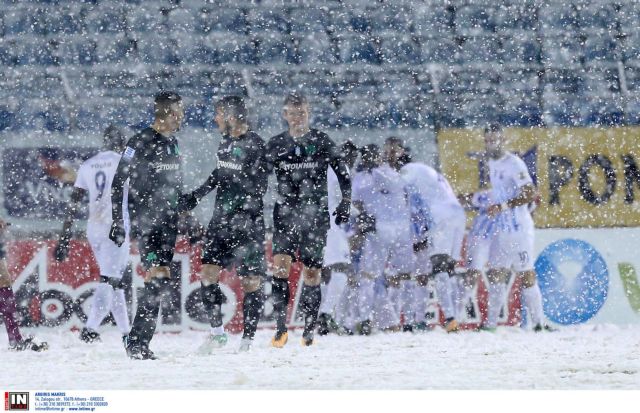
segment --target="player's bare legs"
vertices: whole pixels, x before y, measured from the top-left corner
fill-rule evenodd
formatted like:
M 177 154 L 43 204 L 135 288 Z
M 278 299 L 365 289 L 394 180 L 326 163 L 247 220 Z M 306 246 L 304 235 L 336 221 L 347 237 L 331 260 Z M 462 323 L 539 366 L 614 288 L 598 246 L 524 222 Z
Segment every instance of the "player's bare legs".
M 497 326 L 498 318 L 501 310 L 506 303 L 507 291 L 507 282 L 511 271 L 502 267 L 497 269 L 490 269 L 487 271 L 488 287 L 488 312 L 487 321 L 483 327 L 488 330 L 494 330 Z
M 549 326 L 544 322 L 544 317 L 541 292 L 538 284 L 535 270 L 529 270 L 517 273 L 517 275 L 522 281 L 522 298 L 529 315 L 530 315 L 534 331 L 539 332 L 544 330 L 551 331 L 555 330 Z

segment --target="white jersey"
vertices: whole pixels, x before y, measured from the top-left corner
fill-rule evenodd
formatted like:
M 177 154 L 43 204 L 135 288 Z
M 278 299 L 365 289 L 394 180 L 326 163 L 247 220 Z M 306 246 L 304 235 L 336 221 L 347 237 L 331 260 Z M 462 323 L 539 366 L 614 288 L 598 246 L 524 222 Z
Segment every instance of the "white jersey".
M 329 166 L 327 173 L 328 204 L 328 208 L 330 216 L 330 229 L 339 229 L 339 226 L 335 224 L 335 218 L 334 213 L 342 199 L 342 194 L 337 176 L 334 170 Z
M 89 210 L 88 227 L 95 226 L 110 227 L 112 222 L 111 186 L 121 155 L 112 151 L 103 151 L 83 162 L 79 168 L 75 184 L 74 186 L 88 192 L 89 198 Z M 128 191 L 125 187 L 123 201 L 123 215 L 126 227 L 128 227 L 128 219 L 127 198 Z
M 362 202 L 367 213 L 373 215 L 376 219 L 376 223 L 400 223 L 409 225 L 410 219 L 409 208 L 407 202 L 404 182 L 400 174 L 389 166 L 385 164 L 374 169 L 370 172 L 360 172 L 355 175 L 352 184 L 352 200 Z
M 492 197 L 496 204 L 500 204 L 508 201 L 516 197 L 520 194 L 522 187 L 533 183 L 525 162 L 513 153 L 507 152 L 504 156 L 497 160 L 489 159 L 490 179 L 492 190 Z M 523 205 L 501 212 L 495 217 L 496 221 L 496 230 L 503 232 L 513 232 L 528 231 L 533 225 L 533 221 L 527 205 Z
M 406 165 L 400 170 L 405 183 L 412 214 L 412 224 L 414 228 L 414 235 L 421 239 L 421 234 L 425 226 L 429 228 L 448 219 L 453 215 L 459 216 L 464 214 L 464 210 L 450 185 L 444 176 L 431 167 L 421 163 L 413 162 Z
M 474 193 L 471 203 L 472 207 L 477 213 L 472 222 L 470 231 L 469 232 L 470 237 L 482 239 L 488 239 L 495 230 L 495 219 L 488 216 L 487 213 L 488 207 L 497 203 L 493 199 L 491 190 L 484 190 Z

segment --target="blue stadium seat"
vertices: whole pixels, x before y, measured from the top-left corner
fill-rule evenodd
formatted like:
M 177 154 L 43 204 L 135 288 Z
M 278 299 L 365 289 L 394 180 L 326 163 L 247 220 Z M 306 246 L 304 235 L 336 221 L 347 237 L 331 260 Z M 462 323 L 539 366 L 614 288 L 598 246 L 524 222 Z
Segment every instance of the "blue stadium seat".
M 207 7 L 201 9 L 196 18 L 196 31 L 203 33 L 216 32 L 229 32 L 243 34 L 247 33 L 248 29 L 248 25 L 245 10 L 238 8 L 211 8 Z
M 554 36 L 544 37 L 542 41 L 541 61 L 544 65 L 558 67 L 569 66 L 579 64 L 583 58 L 583 49 L 577 36 L 574 33 L 568 32 L 565 34 Z
M 640 61 L 640 35 L 635 31 L 627 36 L 626 35 L 620 47 L 622 54 L 623 59 L 628 62 Z
M 618 16 L 622 33 L 629 35 L 637 32 L 637 28 L 640 27 L 640 4 L 631 1 L 629 2 L 623 2 L 620 6 L 620 10 Z
M 345 35 L 338 38 L 338 48 L 340 56 L 340 61 L 343 63 L 361 63 L 380 64 L 381 61 L 377 46 L 372 38 L 365 34 L 354 34 L 352 35 Z
M 618 19 L 618 14 L 613 3 L 596 2 L 594 3 L 587 3 L 578 8 L 577 22 L 579 27 L 586 31 L 599 30 L 613 32 L 615 32 Z
M 196 29 L 196 17 L 197 11 L 187 8 L 173 8 L 167 15 L 167 29 L 172 35 L 176 35 L 176 33 L 193 33 Z
M 122 33 L 128 25 L 124 8 L 120 7 L 118 3 L 112 5 L 109 3 L 105 3 L 88 11 L 84 21 L 85 23 L 85 29 L 89 34 L 104 33 Z
M 303 64 L 334 64 L 338 62 L 335 49 L 329 37 L 325 33 L 315 32 L 294 39 L 296 46 L 298 63 Z
M 250 32 L 255 34 L 262 31 L 273 32 L 288 33 L 289 29 L 289 22 L 284 9 L 278 8 L 269 8 L 265 9 L 261 8 L 252 8 L 248 10 L 247 17 L 247 22 Z
M 500 45 L 496 36 L 489 35 L 487 36 L 474 36 L 465 38 L 460 47 L 460 61 L 464 63 L 486 63 L 497 62 L 499 58 Z
M 583 101 L 583 117 L 582 121 L 585 126 L 610 126 L 608 127 L 622 125 L 624 120 L 624 109 L 620 99 L 618 99 L 614 96 L 605 96 L 593 95 L 588 97 L 586 104 Z
M 501 44 L 501 59 L 503 63 L 528 64 L 538 64 L 540 61 L 540 47 L 534 33 L 524 32 L 511 32 L 511 34 L 503 38 Z
M 47 17 L 45 21 L 46 31 L 48 35 L 63 34 L 76 34 L 81 32 L 83 23 L 82 13 L 82 9 L 77 7 L 71 7 L 67 6 L 59 9 L 50 9 L 47 13 Z
M 4 36 L 32 33 L 32 23 L 33 17 L 28 8 L 13 7 L 4 10 L 3 17 Z
M 576 8 L 569 2 L 551 2 L 548 4 L 542 5 L 539 9 L 539 25 L 543 35 L 548 31 L 572 30 L 578 28 L 578 18 Z
M 136 43 L 134 40 L 122 35 L 110 36 L 103 36 L 105 35 L 96 37 L 97 41 L 97 58 L 100 63 L 121 63 L 130 62 L 137 54 L 136 47 Z
M 151 5 L 143 8 L 130 6 L 126 11 L 126 26 L 128 32 L 142 33 L 149 32 L 156 32 L 160 30 L 164 27 L 165 20 L 158 6 Z
M 455 16 L 455 26 L 456 32 L 465 35 L 481 35 L 484 33 L 489 33 L 495 31 L 495 23 L 494 19 L 495 9 L 482 5 L 467 4 L 456 9 Z
M 618 59 L 616 39 L 611 35 L 607 33 L 600 34 L 595 34 L 588 37 L 587 38 L 584 44 L 584 57 L 586 62 L 597 61 L 604 61 L 611 62 Z
M 531 2 L 514 2 L 516 3 L 505 4 L 495 10 L 493 14 L 493 18 L 495 26 L 495 30 L 499 32 L 520 31 L 526 31 L 530 32 L 536 29 L 537 24 L 536 15 L 537 12 L 535 3 Z
M 380 124 L 381 120 L 383 105 L 373 99 L 369 98 L 365 99 L 341 100 L 338 111 L 339 115 L 339 120 L 342 126 L 356 126 L 369 128 L 374 127 Z
M 295 84 L 291 85 L 290 82 L 290 76 L 289 71 L 273 69 L 260 69 L 253 72 L 251 78 L 251 85 L 254 92 L 254 96 L 262 96 L 271 95 L 282 96 L 284 92 L 290 88 L 296 86 Z
M 380 45 L 381 56 L 384 63 L 389 64 L 409 64 L 416 65 L 421 63 L 421 45 L 413 38 L 407 35 L 403 36 L 400 35 L 396 36 L 388 36 L 381 38 Z
M 216 70 L 210 77 L 210 86 L 213 96 L 219 96 L 230 95 L 247 96 L 247 86 L 241 73 L 233 70 Z
M 584 71 L 581 69 L 557 69 L 553 70 L 546 70 L 543 78 L 545 91 L 550 90 L 563 93 L 572 94 L 577 97 L 583 94 L 585 87 L 584 79 L 585 75 Z
M 377 32 L 392 31 L 402 33 L 408 33 L 410 29 L 412 10 L 407 6 L 400 5 L 389 2 L 380 7 L 370 7 L 367 11 L 372 32 L 376 33 Z
M 420 39 L 421 47 L 421 58 L 423 63 L 429 63 L 452 64 L 457 60 L 459 53 L 459 46 L 453 38 L 449 37 L 428 37 Z
M 148 64 L 157 63 L 174 65 L 179 63 L 177 42 L 175 39 L 167 37 L 157 37 L 150 34 L 146 36 L 140 36 L 136 41 L 138 57 L 142 63 Z
M 324 32 L 325 32 L 330 24 L 330 19 L 327 11 L 319 8 L 309 7 L 302 7 L 300 8 L 294 8 L 289 11 L 289 15 L 290 29 L 292 33 Z
M 584 125 L 584 116 L 583 112 L 584 100 L 584 96 L 578 96 L 574 93 L 558 92 L 546 87 L 543 96 L 543 107 L 545 114 L 545 121 L 548 126 L 580 126 Z
M 336 81 L 329 70 L 315 69 L 307 70 L 292 72 L 289 81 L 289 87 L 296 90 L 302 90 L 309 96 L 320 96 L 328 98 L 336 92 L 337 86 Z M 282 93 L 282 90 L 276 93 Z
M 295 49 L 291 37 L 288 35 L 281 35 L 277 36 L 262 36 L 257 38 L 258 46 L 257 54 L 258 62 L 261 64 L 293 64 L 296 62 Z
M 416 35 L 424 37 L 436 37 L 451 34 L 452 30 L 452 14 L 445 4 L 438 2 L 434 2 L 436 3 L 425 5 L 416 4 L 413 10 L 413 28 Z

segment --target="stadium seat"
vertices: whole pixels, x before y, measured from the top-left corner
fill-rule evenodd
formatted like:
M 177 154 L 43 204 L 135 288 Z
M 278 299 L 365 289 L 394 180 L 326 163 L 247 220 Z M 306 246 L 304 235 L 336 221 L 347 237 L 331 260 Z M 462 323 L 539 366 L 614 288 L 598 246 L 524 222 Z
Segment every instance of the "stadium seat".
M 568 32 L 561 35 L 544 37 L 542 41 L 541 61 L 545 66 L 554 67 L 561 67 L 579 64 L 583 58 L 583 49 L 577 36 L 574 33 Z
M 136 49 L 136 43 L 134 40 L 120 34 L 115 36 L 96 36 L 97 46 L 97 58 L 100 63 L 123 63 L 131 61 L 137 54 Z
M 436 63 L 441 64 L 453 64 L 458 59 L 459 51 L 459 46 L 453 38 L 449 37 L 428 37 L 420 39 L 421 49 L 421 59 L 423 63 L 428 64 Z
M 618 14 L 613 3 L 601 2 L 596 2 L 592 3 L 586 3 L 577 8 L 577 19 L 578 27 L 586 31 L 595 31 L 597 30 L 609 32 L 615 32 L 618 19 Z
M 289 33 L 289 25 L 285 10 L 281 8 L 250 8 L 247 14 L 247 23 L 250 32 L 254 34 L 265 31 L 272 32 Z
M 81 32 L 83 23 L 82 9 L 78 7 L 66 6 L 65 7 L 50 9 L 47 13 L 47 17 L 45 21 L 47 35 L 68 34 L 76 34 Z
M 123 33 L 127 25 L 126 15 L 124 8 L 120 7 L 119 3 L 114 2 L 114 4 L 108 3 L 102 4 L 88 11 L 84 21 L 86 32 L 91 34 L 104 33 Z M 134 26 L 136 30 L 138 26 Z
M 291 33 L 325 32 L 327 27 L 329 26 L 330 19 L 327 11 L 319 8 L 309 7 L 305 7 L 303 8 L 294 8 L 289 11 L 289 15 L 290 29 Z
M 500 54 L 502 62 L 506 64 L 538 64 L 540 61 L 540 46 L 537 39 L 535 37 L 535 33 L 531 34 L 525 31 L 515 32 L 512 31 L 510 34 L 502 38 L 501 45 L 501 50 Z
M 531 32 L 535 30 L 537 25 L 536 15 L 537 11 L 537 5 L 533 2 L 524 1 L 505 4 L 495 9 L 493 13 L 493 19 L 495 26 L 495 30 L 498 32 L 523 31 Z
M 404 64 L 419 65 L 421 62 L 421 55 L 420 57 L 421 47 L 414 37 L 406 35 L 388 35 L 380 39 L 380 50 L 383 63 L 388 64 Z
M 241 8 L 217 8 L 205 7 L 200 10 L 196 17 L 196 31 L 203 33 L 216 32 L 229 32 L 243 34 L 247 34 L 248 26 L 245 10 Z
M 620 9 L 618 13 L 618 17 L 620 25 L 621 32 L 626 35 L 630 35 L 636 32 L 638 27 L 640 27 L 640 5 L 636 2 L 630 1 L 628 2 L 624 2 L 620 5 Z
M 377 45 L 371 37 L 365 34 L 355 34 L 351 35 L 343 35 L 338 38 L 338 47 L 341 63 L 361 63 L 380 64 L 381 61 Z
M 6 36 L 33 33 L 32 23 L 33 17 L 28 8 L 13 7 L 11 8 L 5 8 L 3 15 L 3 35 Z
M 384 5 L 384 7 L 370 7 L 367 11 L 367 16 L 369 16 L 370 28 L 373 33 L 392 31 L 400 33 L 408 33 L 410 29 L 410 25 L 412 18 L 412 9 L 406 6 L 389 2 Z
M 625 36 L 620 45 L 621 53 L 623 58 L 625 62 L 635 62 L 640 61 L 640 35 L 634 31 L 634 33 Z
M 167 29 L 172 35 L 176 35 L 178 33 L 193 33 L 196 29 L 196 16 L 198 12 L 192 9 L 179 7 L 181 8 L 175 8 L 170 10 L 167 15 Z
M 316 96 L 330 99 L 331 96 L 336 93 L 338 86 L 334 77 L 330 70 L 331 69 L 317 69 L 313 68 L 311 69 L 292 72 L 289 79 L 289 88 L 297 90 L 301 90 L 309 96 Z M 277 94 L 281 94 L 282 90 L 275 93 Z
M 455 29 L 457 33 L 467 36 L 476 36 L 495 31 L 495 24 L 494 19 L 495 9 L 483 5 L 467 4 L 456 9 L 454 23 L 455 21 Z
M 436 2 L 431 4 L 416 4 L 413 10 L 413 29 L 415 34 L 422 37 L 433 37 L 450 35 L 453 27 L 452 22 L 452 14 L 445 4 L 441 2 Z
M 557 2 L 553 1 L 539 7 L 539 27 L 543 35 L 550 31 L 575 30 L 578 26 L 577 10 L 571 2 Z
M 283 64 L 283 65 L 296 63 L 295 51 L 292 39 L 290 36 L 285 34 L 286 35 L 270 36 L 261 36 L 256 38 L 257 46 L 257 59 L 260 64 Z
M 126 17 L 125 22 L 128 33 L 135 33 L 156 32 L 163 29 L 165 21 L 164 17 L 162 15 L 160 8 L 154 5 L 148 5 L 143 8 L 131 6 L 126 9 Z
M 290 74 L 287 70 L 268 69 L 259 69 L 253 72 L 250 78 L 251 80 L 251 87 L 253 90 L 255 96 L 264 96 L 268 95 L 283 96 L 284 91 L 288 90 L 290 86 L 295 88 L 297 85 L 290 83 Z
M 460 63 L 486 63 L 497 62 L 499 59 L 500 46 L 497 37 L 490 35 L 486 36 L 475 36 L 464 38 L 460 47 Z
M 294 42 L 297 53 L 297 63 L 315 65 L 332 64 L 336 64 L 338 61 L 335 48 L 328 35 L 322 32 L 318 32 L 314 33 L 309 33 L 298 37 L 294 37 Z
M 597 61 L 606 61 L 611 62 L 618 59 L 617 48 L 617 44 L 615 38 L 611 35 L 607 33 L 603 33 L 601 34 L 595 34 L 588 36 L 584 44 L 584 57 L 586 62 Z

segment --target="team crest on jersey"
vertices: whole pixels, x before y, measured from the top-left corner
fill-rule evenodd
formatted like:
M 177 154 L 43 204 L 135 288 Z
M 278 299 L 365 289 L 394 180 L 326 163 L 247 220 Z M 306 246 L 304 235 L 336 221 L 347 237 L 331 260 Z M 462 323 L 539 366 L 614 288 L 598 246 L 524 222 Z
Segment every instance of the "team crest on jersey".
M 122 156 L 124 160 L 131 160 L 133 157 L 135 153 L 135 151 L 134 149 L 130 147 L 126 147 Z
M 308 145 L 305 149 L 306 154 L 309 155 L 313 155 L 315 154 L 317 149 L 315 145 Z
M 232 155 L 238 158 L 242 157 L 243 153 L 242 149 L 238 147 L 234 147 L 232 151 Z

